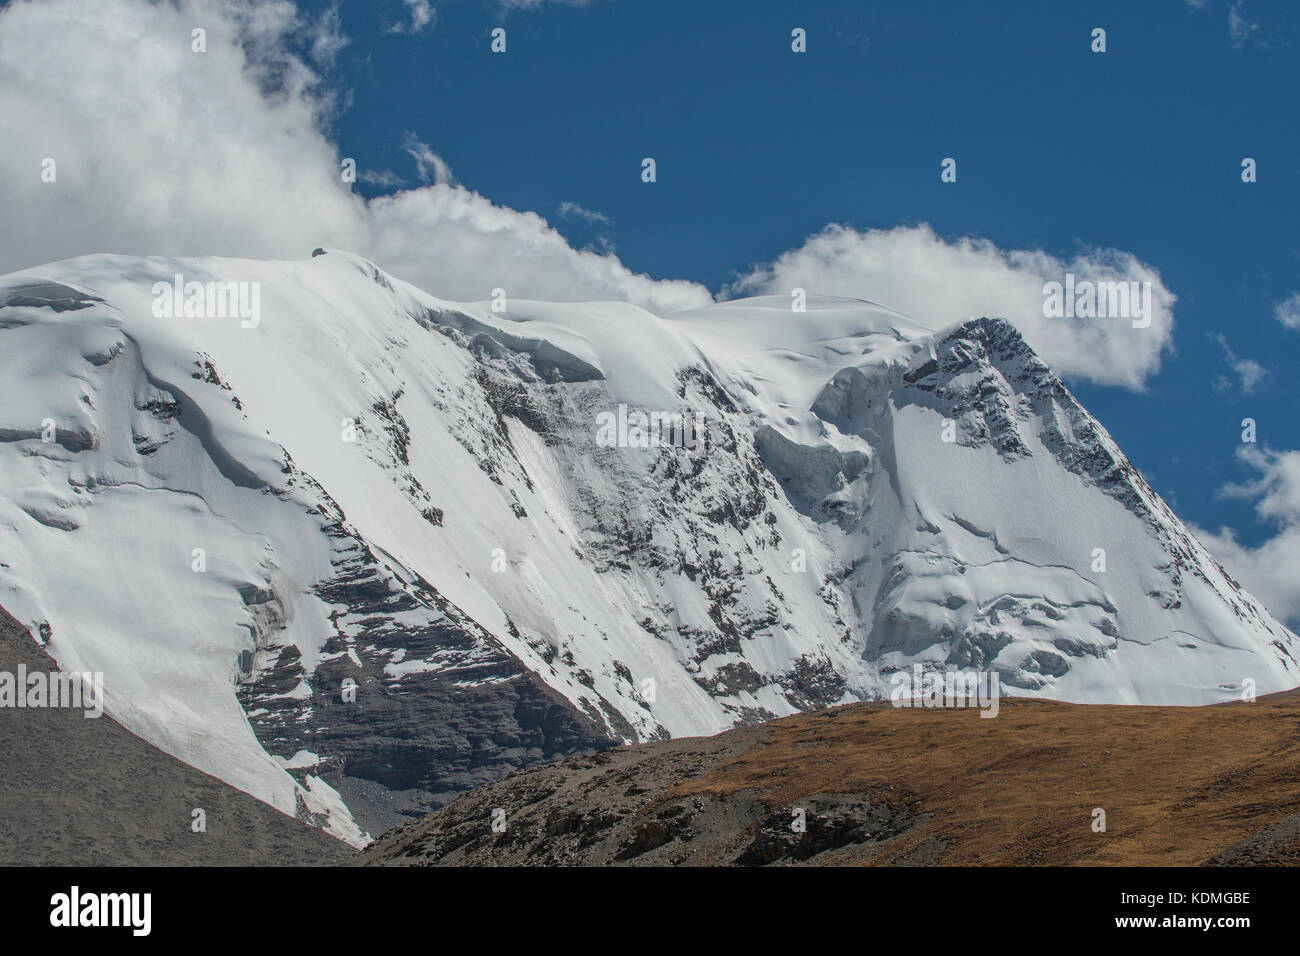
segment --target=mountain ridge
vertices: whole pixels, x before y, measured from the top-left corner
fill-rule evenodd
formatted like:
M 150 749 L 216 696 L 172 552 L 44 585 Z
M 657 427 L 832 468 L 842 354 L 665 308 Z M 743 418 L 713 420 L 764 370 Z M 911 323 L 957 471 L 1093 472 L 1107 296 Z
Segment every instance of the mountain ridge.
M 150 742 L 284 810 L 306 815 L 353 845 L 511 769 L 627 741 L 695 735 L 890 693 L 892 677 L 915 666 L 986 669 L 1017 693 L 1105 703 L 1210 703 L 1300 683 L 1294 636 L 1239 587 L 1185 528 L 1014 327 L 999 318 L 965 319 L 935 330 L 867 301 L 811 298 L 804 314 L 774 296 L 659 317 L 622 303 L 447 303 L 389 276 L 368 260 L 334 250 L 298 262 L 89 256 L 0 278 L 0 539 L 0 598 L 68 669 L 105 671 L 109 712 Z M 151 290 L 180 276 L 201 283 L 258 283 L 259 316 L 157 316 Z M 622 406 L 638 413 L 703 414 L 702 447 L 601 445 L 597 416 Z

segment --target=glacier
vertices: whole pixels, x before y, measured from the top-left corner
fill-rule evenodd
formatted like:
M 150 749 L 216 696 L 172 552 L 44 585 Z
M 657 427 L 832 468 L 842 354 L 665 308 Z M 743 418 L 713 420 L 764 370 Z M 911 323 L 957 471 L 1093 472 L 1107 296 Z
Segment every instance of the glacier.
M 622 302 L 446 302 L 393 277 L 366 259 L 331 248 L 300 262 L 94 255 L 0 277 L 0 601 L 67 671 L 103 673 L 106 710 L 128 729 L 167 752 L 353 844 L 520 766 L 620 742 L 706 734 L 799 711 L 889 696 L 889 675 L 918 665 L 995 671 L 1005 693 L 1086 703 L 1199 705 L 1300 685 L 1297 638 L 1220 567 L 1012 325 L 995 317 L 960 318 L 936 329 L 870 301 L 812 296 L 801 313 L 784 297 L 744 298 L 662 317 Z M 153 287 L 179 276 L 198 283 L 254 283 L 260 317 L 154 314 Z M 625 437 L 629 411 L 699 423 L 699 444 L 597 440 L 600 423 L 617 414 Z

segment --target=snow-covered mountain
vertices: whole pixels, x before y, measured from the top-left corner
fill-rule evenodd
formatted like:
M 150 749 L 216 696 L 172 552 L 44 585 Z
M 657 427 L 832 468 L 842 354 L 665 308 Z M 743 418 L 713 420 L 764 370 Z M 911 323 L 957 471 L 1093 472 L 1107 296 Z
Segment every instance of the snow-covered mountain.
M 812 298 L 800 313 L 784 298 L 752 298 L 661 318 L 625 303 L 443 302 L 342 251 L 293 262 L 88 256 L 0 278 L 0 603 L 34 631 L 65 670 L 104 672 L 108 711 L 133 732 L 197 767 L 354 843 L 513 767 L 624 740 L 703 734 L 800 710 L 889 695 L 891 673 L 919 662 L 997 671 L 1004 692 L 1084 702 L 1198 704 L 1239 697 L 1247 679 L 1263 694 L 1300 684 L 1297 639 L 1223 571 L 1008 322 L 984 317 L 934 330 L 868 301 Z

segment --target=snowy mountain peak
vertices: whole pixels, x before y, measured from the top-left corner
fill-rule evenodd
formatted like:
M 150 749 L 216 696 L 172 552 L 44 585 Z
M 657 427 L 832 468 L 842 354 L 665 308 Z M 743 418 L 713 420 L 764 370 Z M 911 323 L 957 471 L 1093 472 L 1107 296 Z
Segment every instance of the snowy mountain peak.
M 1263 694 L 1300 682 L 1296 638 L 1222 571 L 1011 324 L 979 317 L 934 330 L 869 301 L 810 297 L 801 313 L 781 296 L 737 301 L 662 317 L 626 304 L 438 300 L 351 254 L 329 250 L 299 262 L 87 256 L 0 278 L 0 602 L 34 631 L 64 668 L 104 672 L 109 713 L 161 749 L 355 843 L 511 768 L 617 741 L 704 733 L 809 708 L 889 695 L 892 675 L 912 667 L 969 667 L 997 673 L 1005 691 L 1085 702 L 1194 704 L 1238 697 L 1247 679 Z

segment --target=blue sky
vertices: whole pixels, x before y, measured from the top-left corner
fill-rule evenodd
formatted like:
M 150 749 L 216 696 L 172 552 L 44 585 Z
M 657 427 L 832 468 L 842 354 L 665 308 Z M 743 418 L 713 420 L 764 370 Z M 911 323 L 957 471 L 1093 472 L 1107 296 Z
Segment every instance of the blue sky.
M 620 297 L 666 312 L 714 297 L 791 288 L 874 299 L 944 325 L 981 310 L 1015 320 L 1172 506 L 1278 615 L 1300 618 L 1300 407 L 1290 374 L 1300 343 L 1300 296 L 1283 324 L 1278 305 L 1300 292 L 1300 123 L 1300 4 L 1278 0 L 1150 0 L 1146 2 L 779 2 L 768 0 L 256 0 L 9 1 L 0 5 L 0 116 L 27 133 L 0 150 L 0 202 L 17 228 L 0 235 L 0 272 L 90 252 L 302 258 L 316 245 L 347 247 L 444 298 L 483 299 L 505 282 L 514 296 L 567 300 Z M 1041 282 L 1070 267 L 1118 262 L 1118 272 L 1152 278 L 1177 301 L 1151 330 L 1053 325 L 1041 315 Z M 51 193 L 30 172 L 56 151 L 65 188 Z M 340 185 L 340 158 L 355 158 L 360 181 Z M 1255 418 L 1259 444 L 1243 447 L 1240 422 Z M 942 158 L 958 160 L 958 182 L 940 182 Z M 491 53 L 491 29 L 507 30 L 507 53 Z M 1242 158 L 1257 160 L 1258 182 L 1241 182 Z M 792 28 L 807 31 L 807 53 L 791 52 Z M 656 158 L 657 182 L 640 181 L 644 156 Z M 192 52 L 191 29 L 207 29 L 207 51 Z M 1106 53 L 1091 52 L 1095 27 L 1106 29 Z
M 501 204 L 542 214 L 576 246 L 608 242 L 633 271 L 696 280 L 717 294 L 751 263 L 771 260 L 832 221 L 864 229 L 927 222 L 943 237 L 981 236 L 1004 248 L 1038 248 L 1063 257 L 1090 246 L 1122 248 L 1158 270 L 1177 300 L 1173 348 L 1144 392 L 1071 380 L 1075 391 L 1182 516 L 1206 528 L 1228 524 L 1248 543 L 1272 532 L 1254 516 L 1251 499 L 1219 496 L 1221 486 L 1252 477 L 1236 459 L 1243 416 L 1257 419 L 1261 443 L 1278 450 L 1300 447 L 1300 407 L 1291 371 L 1300 338 L 1274 318 L 1274 305 L 1300 288 L 1300 137 L 1294 94 L 1300 87 L 1300 4 L 1238 3 L 1234 31 L 1224 2 L 962 3 L 602 2 L 509 9 L 476 0 L 438 3 L 433 22 L 420 32 L 384 32 L 409 16 L 402 3 L 344 2 L 338 12 L 350 42 L 338 59 L 352 99 L 334 131 L 342 153 L 418 182 L 400 135 L 409 130 L 437 151 L 461 183 Z M 1247 393 L 1227 351 L 1266 374 Z M 649 189 L 638 176 L 641 156 L 655 156 L 659 180 Z M 940 183 L 939 160 L 958 158 L 958 183 Z M 1258 160 L 1258 182 L 1242 184 L 1239 164 L 1246 155 Z M 507 55 L 489 54 L 489 31 L 507 29 Z M 606 221 L 559 215 L 563 202 L 599 213 Z M 807 30 L 808 54 L 791 54 L 790 29 Z M 1091 30 L 1107 29 L 1107 52 L 1091 52 Z

